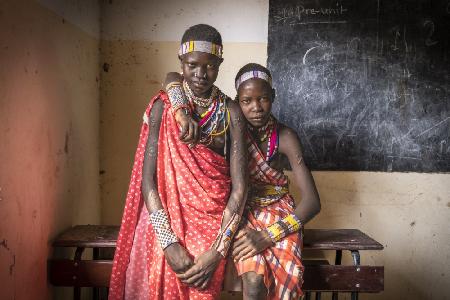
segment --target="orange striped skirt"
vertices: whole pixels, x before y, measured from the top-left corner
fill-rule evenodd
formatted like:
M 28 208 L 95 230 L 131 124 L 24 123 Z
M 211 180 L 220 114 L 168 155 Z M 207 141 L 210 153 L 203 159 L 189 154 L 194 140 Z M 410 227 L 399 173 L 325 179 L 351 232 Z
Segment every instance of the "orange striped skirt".
M 303 245 L 302 232 L 298 232 L 290 235 L 275 244 L 275 245 L 252 257 L 243 261 L 235 263 L 239 276 L 247 272 L 254 272 L 263 276 L 265 285 L 268 290 L 268 299 L 299 299 L 303 294 L 301 289 L 303 282 L 303 273 L 304 269 L 301 258 L 301 254 Z M 278 201 L 268 206 L 262 207 L 256 206 L 246 208 L 247 226 L 256 230 L 265 230 L 266 227 L 285 217 L 294 211 L 294 202 L 291 195 L 287 194 Z

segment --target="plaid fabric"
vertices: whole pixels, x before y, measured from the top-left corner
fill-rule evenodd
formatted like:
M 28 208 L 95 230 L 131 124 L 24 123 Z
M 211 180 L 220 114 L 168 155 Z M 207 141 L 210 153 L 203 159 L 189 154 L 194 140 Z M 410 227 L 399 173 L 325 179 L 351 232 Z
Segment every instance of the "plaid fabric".
M 299 299 L 303 294 L 301 287 L 303 283 L 303 274 L 304 268 L 301 261 L 302 237 L 302 231 L 289 235 L 261 253 L 244 261 L 236 263 L 236 267 L 239 275 L 249 272 L 254 272 L 263 275 L 265 284 L 269 291 L 269 299 Z M 294 211 L 294 201 L 290 194 L 286 194 L 276 202 L 268 206 L 262 207 L 253 205 L 246 208 L 247 225 L 252 228 L 258 230 L 265 230 L 267 226 L 272 224 L 287 216 Z M 264 184 L 286 186 L 288 183 L 287 177 L 281 172 L 270 167 L 265 160 L 263 155 L 251 139 L 249 142 L 251 179 L 251 184 L 266 185 Z
M 265 157 L 262 153 L 249 134 L 247 134 L 247 141 L 250 160 L 249 165 L 250 179 L 252 184 L 263 184 L 283 186 L 288 186 L 288 178 L 284 173 L 270 167 L 268 163 L 265 161 Z

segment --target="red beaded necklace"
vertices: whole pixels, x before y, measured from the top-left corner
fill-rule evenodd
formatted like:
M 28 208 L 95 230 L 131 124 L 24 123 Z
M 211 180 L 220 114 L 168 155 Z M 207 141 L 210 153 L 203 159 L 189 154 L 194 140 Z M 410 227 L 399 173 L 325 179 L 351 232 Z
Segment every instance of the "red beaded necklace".
M 274 157 L 277 152 L 279 143 L 278 126 L 275 118 L 271 115 L 267 123 L 263 126 L 259 128 L 255 128 L 249 125 L 250 132 L 254 132 L 254 136 L 255 134 L 261 143 L 268 139 L 267 145 L 267 149 L 265 159 L 268 163 Z

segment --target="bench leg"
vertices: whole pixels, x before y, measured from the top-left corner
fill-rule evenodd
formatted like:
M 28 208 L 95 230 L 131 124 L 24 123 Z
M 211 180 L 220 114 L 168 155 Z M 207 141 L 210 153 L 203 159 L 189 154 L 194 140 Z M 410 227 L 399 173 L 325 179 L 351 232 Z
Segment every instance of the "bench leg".
M 75 252 L 74 257 L 74 261 L 80 261 L 83 253 L 85 249 L 86 248 L 78 247 Z M 79 287 L 74 287 L 74 291 L 73 298 L 75 300 L 80 300 L 81 296 L 81 288 Z
M 335 263 L 335 265 L 341 265 L 342 255 L 342 250 L 336 250 Z M 332 300 L 338 300 L 338 292 L 333 292 L 332 295 Z
M 100 288 L 94 287 L 93 290 L 93 300 L 99 300 L 100 296 Z M 93 248 L 93 260 L 98 260 L 100 259 L 100 255 L 99 248 Z
M 85 249 L 86 248 L 79 247 L 77 248 L 76 249 L 74 256 L 74 260 L 76 261 L 80 261 L 83 253 Z
M 72 299 L 76 300 L 80 300 L 81 296 L 81 288 L 79 287 L 74 287 L 74 296 L 73 296 L 74 298 Z
M 351 253 L 353 260 L 354 265 L 356 266 L 360 265 L 360 255 L 358 250 L 354 250 L 352 251 L 351 252 Z
M 351 250 L 352 260 L 353 258 L 353 263 L 355 266 L 359 266 L 360 264 L 360 256 L 359 251 L 355 250 L 353 250 L 352 252 Z M 358 300 L 359 293 L 357 292 L 352 292 L 351 295 L 351 300 Z

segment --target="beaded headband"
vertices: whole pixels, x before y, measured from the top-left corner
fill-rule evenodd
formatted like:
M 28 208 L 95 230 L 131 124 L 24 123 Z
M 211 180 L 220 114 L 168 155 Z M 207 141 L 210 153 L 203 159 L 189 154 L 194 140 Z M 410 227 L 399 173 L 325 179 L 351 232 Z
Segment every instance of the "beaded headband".
M 189 42 L 182 43 L 180 46 L 179 55 L 181 55 L 195 51 L 203 52 L 215 55 L 220 58 L 222 57 L 222 46 L 206 41 L 187 41 Z
M 259 78 L 264 80 L 269 83 L 269 84 L 272 88 L 272 78 L 267 74 L 265 72 L 259 71 L 254 70 L 254 71 L 245 72 L 237 79 L 235 85 L 237 91 L 239 87 L 244 81 L 255 78 Z

